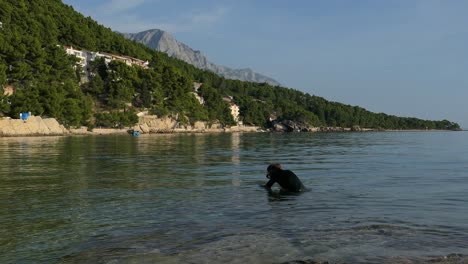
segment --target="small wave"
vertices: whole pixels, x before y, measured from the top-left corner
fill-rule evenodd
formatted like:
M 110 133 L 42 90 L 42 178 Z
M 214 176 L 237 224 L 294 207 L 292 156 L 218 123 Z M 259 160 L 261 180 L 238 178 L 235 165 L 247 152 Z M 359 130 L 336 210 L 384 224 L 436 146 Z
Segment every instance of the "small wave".
M 397 235 L 406 235 L 414 232 L 416 231 L 412 228 L 401 226 L 385 224 L 372 224 L 370 225 L 359 226 L 353 227 L 351 229 L 352 231 L 361 232 L 370 232 L 375 233 L 378 235 L 390 236 Z
M 443 256 L 430 256 L 408 257 L 403 256 L 385 257 L 371 257 L 360 259 L 356 259 L 349 261 L 336 261 L 316 259 L 293 260 L 291 261 L 283 262 L 280 264 L 338 264 L 353 263 L 372 264 L 376 263 L 383 264 L 430 264 L 461 264 L 468 263 L 468 256 L 460 254 L 450 254 Z
M 442 256 L 403 256 L 381 257 L 371 257 L 359 262 L 362 263 L 367 263 L 372 264 L 372 263 L 395 264 L 453 264 L 461 264 L 468 263 L 468 256 L 460 254 L 449 254 Z
M 408 227 L 395 225 L 385 224 L 371 224 L 369 225 L 365 225 L 353 227 L 351 229 L 355 231 L 377 231 L 381 232 L 386 231 L 409 231 L 413 229 Z
M 318 230 L 316 231 L 327 232 L 337 233 L 350 232 L 363 232 L 370 231 L 372 232 L 377 231 L 381 232 L 390 231 L 410 231 L 414 229 L 406 226 L 403 226 L 387 224 L 367 224 L 365 225 L 360 225 L 348 228 L 324 229 Z

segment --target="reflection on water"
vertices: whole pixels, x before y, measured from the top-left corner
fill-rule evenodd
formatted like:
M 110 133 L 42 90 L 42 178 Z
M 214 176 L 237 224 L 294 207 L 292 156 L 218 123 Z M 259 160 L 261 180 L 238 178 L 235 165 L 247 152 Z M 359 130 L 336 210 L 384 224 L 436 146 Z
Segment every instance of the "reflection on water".
M 277 190 L 266 190 L 266 191 L 268 195 L 269 201 L 285 201 L 295 199 L 301 195 L 305 193 L 303 192 L 289 192 L 279 189 Z
M 0 263 L 180 263 L 278 263 L 299 259 L 320 259 L 340 262 L 381 263 L 385 260 L 417 260 L 454 253 L 468 254 L 468 224 L 465 211 L 467 202 L 468 136 L 464 132 L 410 133 L 225 134 L 114 136 L 13 138 L 0 138 L 0 253 Z M 272 161 L 281 162 L 285 168 L 293 170 L 311 191 L 293 195 L 267 191 L 258 185 L 266 183 L 265 168 Z
M 231 160 L 232 164 L 230 165 L 232 166 L 234 170 L 232 173 L 232 182 L 233 186 L 240 186 L 241 182 L 240 177 L 240 165 L 241 167 L 240 158 L 240 134 L 238 133 L 232 133 L 231 136 L 231 151 L 232 149 Z

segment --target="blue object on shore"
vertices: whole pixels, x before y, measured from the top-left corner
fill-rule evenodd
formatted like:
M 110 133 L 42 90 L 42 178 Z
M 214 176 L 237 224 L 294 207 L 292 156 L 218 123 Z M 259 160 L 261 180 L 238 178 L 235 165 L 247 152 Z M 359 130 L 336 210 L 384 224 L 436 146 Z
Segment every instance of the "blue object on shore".
M 24 121 L 26 121 L 26 119 L 32 114 L 29 112 L 27 113 L 20 113 L 20 119 Z
M 133 131 L 132 135 L 135 136 L 139 136 L 140 134 L 140 132 L 138 131 Z

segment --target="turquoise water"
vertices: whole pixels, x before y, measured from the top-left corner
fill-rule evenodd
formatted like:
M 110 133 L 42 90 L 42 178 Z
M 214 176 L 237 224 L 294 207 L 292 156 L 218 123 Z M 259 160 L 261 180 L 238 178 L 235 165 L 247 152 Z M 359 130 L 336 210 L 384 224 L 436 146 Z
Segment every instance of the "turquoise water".
M 378 132 L 374 133 L 224 134 L 114 136 L 0 138 L 0 263 L 278 263 L 295 260 L 313 259 L 353 263 L 378 263 L 398 258 L 415 259 L 452 254 L 468 254 L 468 132 Z M 280 162 L 286 168 L 294 171 L 311 191 L 292 196 L 271 195 L 257 185 L 266 182 L 265 170 L 269 162 Z

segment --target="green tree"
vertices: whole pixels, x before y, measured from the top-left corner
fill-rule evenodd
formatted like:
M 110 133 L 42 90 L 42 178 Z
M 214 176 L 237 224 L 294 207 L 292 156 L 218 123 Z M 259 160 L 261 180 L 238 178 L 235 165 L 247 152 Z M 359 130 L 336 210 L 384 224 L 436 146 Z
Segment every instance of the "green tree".
M 8 98 L 2 97 L 2 112 L 15 118 L 19 112 L 30 111 L 37 115 L 47 115 L 73 126 L 89 124 L 92 112 L 110 111 L 108 115 L 102 116 L 100 123 L 112 122 L 118 126 L 134 122 L 135 114 L 117 114 L 123 109 L 128 113 L 145 108 L 158 115 L 179 116 L 183 122 L 193 122 L 197 120 L 218 121 L 227 125 L 234 123 L 227 103 L 223 101 L 223 96 L 233 96 L 236 104 L 240 105 L 240 110 L 246 124 L 265 125 L 271 114 L 276 113 L 279 119 L 289 119 L 315 126 L 356 126 L 375 128 L 432 129 L 458 129 L 459 125 L 448 120 L 436 121 L 397 117 L 379 113 L 374 113 L 362 108 L 328 101 L 323 98 L 285 87 L 272 86 L 265 83 L 245 82 L 225 79 L 211 72 L 202 70 L 167 55 L 126 39 L 121 35 L 76 12 L 73 8 L 57 0 L 46 1 L 4 0 L 0 3 L 0 16 L 3 26 L 0 32 L 0 86 L 13 85 L 16 89 L 16 93 Z M 81 84 L 79 76 L 80 69 L 77 65 L 77 58 L 66 55 L 63 45 L 70 45 L 79 49 L 125 55 L 150 61 L 150 69 L 131 67 L 116 61 L 108 63 L 102 59 L 97 59 L 88 67 L 92 77 L 89 83 Z M 200 94 L 205 99 L 205 104 L 200 106 L 193 94 L 193 81 L 203 82 Z
M 4 64 L 0 64 L 0 87 L 1 87 L 5 84 L 6 84 L 7 77 L 6 72 L 8 67 Z

